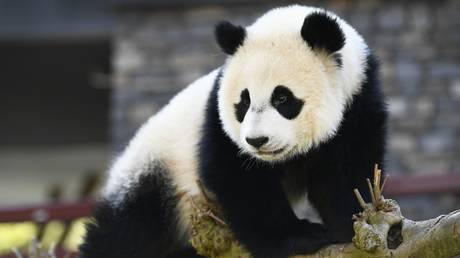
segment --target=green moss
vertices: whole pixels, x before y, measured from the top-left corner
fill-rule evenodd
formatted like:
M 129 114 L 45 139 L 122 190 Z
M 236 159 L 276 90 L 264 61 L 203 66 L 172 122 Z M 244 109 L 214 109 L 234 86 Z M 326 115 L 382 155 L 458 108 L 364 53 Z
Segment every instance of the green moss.
M 247 251 L 243 249 L 236 239 L 235 239 L 228 226 L 221 222 L 218 218 L 221 218 L 218 207 L 212 206 L 203 198 L 194 198 L 192 201 L 193 212 L 191 216 L 192 226 L 192 236 L 190 240 L 191 245 L 196 249 L 198 254 L 210 258 L 249 258 L 251 257 Z

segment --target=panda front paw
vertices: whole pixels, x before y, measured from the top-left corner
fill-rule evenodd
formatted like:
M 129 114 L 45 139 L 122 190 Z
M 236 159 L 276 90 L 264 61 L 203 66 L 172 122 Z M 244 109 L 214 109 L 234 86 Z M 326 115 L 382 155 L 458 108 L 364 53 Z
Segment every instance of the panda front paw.
M 302 236 L 311 238 L 324 239 L 324 241 L 330 244 L 334 244 L 347 243 L 351 242 L 351 238 L 347 232 L 343 232 L 327 228 L 322 224 L 316 223 L 312 223 L 306 220 L 302 220 Z
M 313 237 L 311 235 L 307 237 L 301 237 L 290 243 L 290 246 L 294 248 L 293 249 L 289 256 L 302 255 L 308 255 L 316 252 L 322 248 L 331 244 L 334 244 L 324 236 Z
M 331 243 L 336 244 L 350 243 L 352 240 L 353 235 L 354 237 L 354 231 L 350 232 L 348 231 L 350 230 L 328 230 L 327 236 Z
M 309 222 L 308 220 L 301 220 L 301 225 L 300 230 L 301 228 L 301 234 L 305 236 L 316 237 L 325 237 L 328 233 L 327 229 L 322 224 Z

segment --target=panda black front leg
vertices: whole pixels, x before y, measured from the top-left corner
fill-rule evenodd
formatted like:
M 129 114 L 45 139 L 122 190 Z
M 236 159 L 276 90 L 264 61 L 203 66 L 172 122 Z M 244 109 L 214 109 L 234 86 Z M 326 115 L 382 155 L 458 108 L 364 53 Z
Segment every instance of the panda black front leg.
M 254 169 L 250 171 L 237 170 L 227 165 L 228 170 L 223 167 L 218 168 L 219 173 L 209 175 L 204 178 L 206 186 L 216 194 L 219 203 L 224 213 L 225 219 L 238 239 L 249 251 L 253 256 L 266 258 L 271 257 L 278 258 L 287 257 L 298 254 L 305 254 L 312 253 L 324 246 L 333 243 L 326 229 L 320 224 L 312 223 L 306 220 L 299 220 L 293 212 L 279 182 L 279 177 L 275 171 L 265 171 L 265 169 Z

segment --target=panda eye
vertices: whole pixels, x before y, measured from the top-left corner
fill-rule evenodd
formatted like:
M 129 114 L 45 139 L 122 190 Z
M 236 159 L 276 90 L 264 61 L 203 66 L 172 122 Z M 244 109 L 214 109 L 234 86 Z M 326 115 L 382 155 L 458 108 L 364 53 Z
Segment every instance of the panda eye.
M 249 98 L 246 98 L 242 99 L 242 101 L 243 105 L 248 106 L 250 105 L 250 101 Z
M 286 95 L 280 95 L 275 99 L 273 104 L 276 106 L 278 106 L 286 102 L 288 98 Z
M 236 104 L 234 104 L 235 109 L 235 113 L 237 120 L 241 123 L 244 119 L 246 113 L 249 108 L 251 100 L 250 102 L 250 100 L 249 91 L 246 89 L 242 91 L 240 97 L 240 101 Z
M 281 115 L 287 119 L 294 119 L 300 112 L 304 104 L 303 100 L 296 97 L 291 90 L 287 86 L 279 85 L 275 87 L 272 93 L 271 100 L 271 104 Z
M 245 106 L 247 107 L 250 106 L 250 102 L 251 104 L 249 93 L 247 89 L 245 89 L 241 94 L 240 99 L 241 97 L 241 103 Z

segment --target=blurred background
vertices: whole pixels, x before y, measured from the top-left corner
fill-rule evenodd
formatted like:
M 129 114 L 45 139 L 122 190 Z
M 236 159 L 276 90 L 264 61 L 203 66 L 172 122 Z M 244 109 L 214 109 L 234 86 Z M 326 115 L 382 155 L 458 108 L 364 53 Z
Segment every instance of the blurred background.
M 89 213 L 94 198 L 110 163 L 145 120 L 160 109 L 177 92 L 202 75 L 221 65 L 225 58 L 214 42 L 213 27 L 217 21 L 226 20 L 246 26 L 271 7 L 295 3 L 323 7 L 337 13 L 358 30 L 381 60 L 384 91 L 388 99 L 390 113 L 387 170 L 391 177 L 386 193 L 400 202 L 404 214 L 410 219 L 425 219 L 460 208 L 460 58 L 460 0 L 430 1 L 339 0 L 321 1 L 204 0 L 78 0 L 26 0 L 16 1 L 0 0 L 0 256 L 9 254 L 11 247 L 26 248 L 34 236 L 40 239 L 46 247 L 53 243 L 58 244 L 59 254 L 74 251 L 84 233 L 83 222 Z

